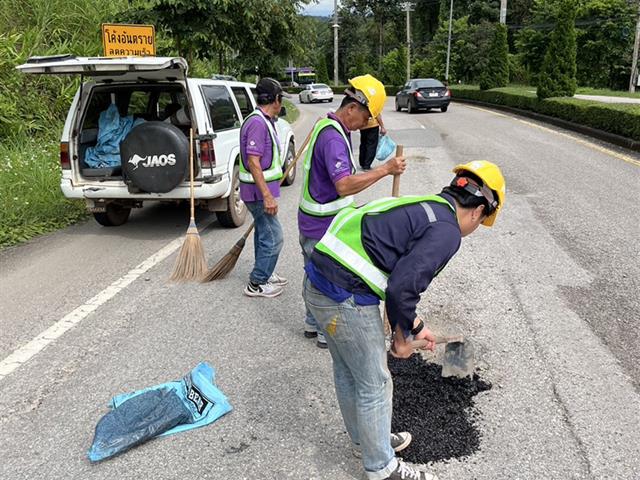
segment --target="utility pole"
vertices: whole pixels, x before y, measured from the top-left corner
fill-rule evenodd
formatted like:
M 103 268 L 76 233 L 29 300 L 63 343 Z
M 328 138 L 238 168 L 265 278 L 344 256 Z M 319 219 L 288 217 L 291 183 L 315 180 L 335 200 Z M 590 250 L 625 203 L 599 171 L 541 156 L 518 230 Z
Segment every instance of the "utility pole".
M 638 15 L 636 27 L 634 46 L 630 78 L 629 87 L 629 92 L 631 93 L 635 92 L 636 85 L 637 81 L 637 76 L 638 56 L 640 44 L 640 0 L 638 2 Z
M 402 4 L 402 6 L 406 13 L 406 17 L 407 53 L 406 76 L 407 82 L 410 78 L 411 72 L 410 66 L 411 53 L 411 45 L 410 22 L 410 14 L 413 6 L 411 2 L 406 2 Z
M 507 0 L 501 0 L 500 12 L 499 23 L 502 24 L 506 24 L 507 6 Z
M 334 86 L 338 86 L 339 82 L 338 73 L 338 30 L 339 26 L 338 21 L 338 1 L 334 0 L 334 22 L 332 26 L 334 30 Z
M 447 51 L 446 64 L 445 79 L 448 83 L 449 76 L 450 54 L 451 48 L 452 26 L 453 0 L 451 0 L 450 3 L 449 27 L 448 34 L 448 40 Z

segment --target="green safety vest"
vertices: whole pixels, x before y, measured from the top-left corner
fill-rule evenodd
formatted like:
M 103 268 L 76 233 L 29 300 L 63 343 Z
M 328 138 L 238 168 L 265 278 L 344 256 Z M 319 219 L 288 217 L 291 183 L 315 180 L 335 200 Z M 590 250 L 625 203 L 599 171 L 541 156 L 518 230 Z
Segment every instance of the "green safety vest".
M 315 144 L 321 131 L 326 128 L 331 127 L 336 129 L 344 140 L 348 150 L 352 175 L 356 173 L 353 156 L 348 138 L 346 136 L 340 124 L 335 120 L 328 118 L 324 118 L 316 123 L 310 141 L 309 146 L 306 152 L 304 162 L 304 176 L 299 207 L 303 212 L 311 216 L 322 217 L 332 216 L 336 214 L 344 208 L 354 205 L 354 196 L 339 197 L 332 201 L 325 203 L 320 203 L 313 198 L 309 190 L 311 170 L 311 165 Z
M 454 207 L 447 201 L 441 197 L 434 195 L 427 196 L 405 196 L 398 198 L 383 198 L 369 203 L 359 208 L 352 207 L 343 209 L 335 218 L 327 231 L 315 248 L 330 257 L 365 282 L 377 296 L 384 300 L 389 273 L 382 270 L 375 266 L 365 249 L 362 242 L 362 225 L 365 216 L 383 213 L 402 206 L 420 203 L 425 210 L 430 223 L 436 222 L 437 218 L 429 202 L 434 202 L 446 205 L 455 212 Z
M 281 179 L 283 175 L 282 166 L 280 155 L 280 150 L 274 128 L 270 121 L 269 121 L 259 109 L 256 109 L 246 117 L 242 125 L 241 130 L 249 119 L 254 116 L 258 116 L 263 119 L 266 124 L 271 139 L 272 147 L 272 159 L 271 163 L 267 169 L 262 171 L 266 182 L 275 181 Z M 241 148 L 241 160 L 239 167 L 239 178 L 242 183 L 254 184 L 255 182 L 252 174 L 245 166 L 245 159 Z

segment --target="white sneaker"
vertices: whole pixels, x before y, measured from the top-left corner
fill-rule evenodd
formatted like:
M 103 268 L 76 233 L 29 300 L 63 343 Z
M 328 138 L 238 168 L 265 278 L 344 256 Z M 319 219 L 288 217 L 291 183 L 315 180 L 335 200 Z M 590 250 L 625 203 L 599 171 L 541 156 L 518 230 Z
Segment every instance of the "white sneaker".
M 248 296 L 253 297 L 262 297 L 271 298 L 275 297 L 279 295 L 283 292 L 283 287 L 275 285 L 269 282 L 260 285 L 254 286 L 249 282 L 245 287 L 243 293 Z
M 438 480 L 438 477 L 434 474 L 427 471 L 424 465 L 418 465 L 405 462 L 401 459 L 398 459 L 398 465 L 397 467 L 386 480 Z
M 394 433 L 392 432 L 390 436 L 390 442 L 391 446 L 395 453 L 397 453 L 407 448 L 412 440 L 412 435 L 408 432 L 402 432 Z M 362 453 L 359 445 L 353 445 L 353 455 L 357 458 L 362 458 Z
M 281 276 L 274 272 L 270 277 L 268 281 L 270 283 L 276 286 L 284 286 L 288 284 L 290 282 L 286 278 Z

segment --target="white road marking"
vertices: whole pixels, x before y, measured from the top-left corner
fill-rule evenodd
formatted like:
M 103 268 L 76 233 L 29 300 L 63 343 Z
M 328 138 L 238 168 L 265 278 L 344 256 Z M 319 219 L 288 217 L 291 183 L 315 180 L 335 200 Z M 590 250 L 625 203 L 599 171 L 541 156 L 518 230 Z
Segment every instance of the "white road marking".
M 155 253 L 82 305 L 76 308 L 32 340 L 17 349 L 0 362 L 0 380 L 9 375 L 71 329 L 76 326 L 90 314 L 108 301 L 150 269 L 165 259 L 181 247 L 184 241 L 184 236 L 174 240 Z
M 529 126 L 535 128 L 564 137 L 572 140 L 579 144 L 591 149 L 637 166 L 640 166 L 640 161 L 628 155 L 623 154 L 570 134 L 562 132 L 528 121 L 480 107 L 465 105 L 465 107 L 493 114 L 493 115 L 503 117 L 509 118 Z

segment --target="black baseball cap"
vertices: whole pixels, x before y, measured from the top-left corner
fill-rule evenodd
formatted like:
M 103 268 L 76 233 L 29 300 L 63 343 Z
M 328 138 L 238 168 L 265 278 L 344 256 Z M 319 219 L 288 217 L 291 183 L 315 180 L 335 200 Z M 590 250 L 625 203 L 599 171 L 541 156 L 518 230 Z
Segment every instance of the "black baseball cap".
M 277 96 L 281 95 L 285 97 L 290 97 L 290 95 L 284 92 L 283 88 L 278 81 L 272 78 L 268 77 L 264 77 L 257 82 L 256 90 L 259 99 L 263 99 L 271 103 L 275 101 Z

